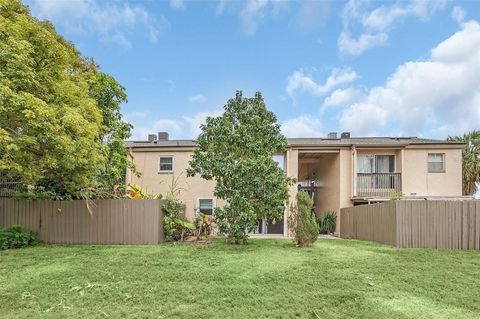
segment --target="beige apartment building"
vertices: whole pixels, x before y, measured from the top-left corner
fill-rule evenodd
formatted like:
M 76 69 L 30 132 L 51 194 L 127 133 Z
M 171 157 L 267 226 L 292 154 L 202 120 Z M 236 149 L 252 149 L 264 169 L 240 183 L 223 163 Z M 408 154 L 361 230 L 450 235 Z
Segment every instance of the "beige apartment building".
M 299 182 L 290 188 L 290 199 L 295 198 L 297 191 L 302 190 L 309 192 L 314 199 L 316 215 L 320 215 L 327 211 L 335 211 L 337 215 L 337 232 L 341 232 L 338 221 L 340 208 L 369 203 L 389 200 L 393 193 L 402 193 L 404 198 L 419 199 L 459 198 L 462 194 L 462 143 L 413 137 L 351 137 L 347 131 L 338 136 L 334 133 L 330 133 L 327 138 L 289 138 L 286 154 L 278 154 L 274 158 L 289 176 L 294 178 Z M 167 194 L 173 177 L 178 179 L 178 186 L 182 188 L 180 198 L 186 205 L 186 217 L 193 219 L 197 211 L 212 215 L 214 207 L 223 205 L 222 201 L 216 199 L 213 193 L 215 181 L 206 181 L 197 176 L 187 178 L 186 170 L 196 143 L 192 140 L 169 140 L 168 133 L 161 132 L 157 135 L 150 135 L 147 141 L 127 141 L 129 155 L 140 173 L 140 177 L 133 176 L 132 172 L 127 172 L 126 182 L 139 185 L 148 192 Z M 270 223 L 263 221 L 259 223 L 258 234 L 287 234 L 286 217 L 282 222 Z M 289 214 L 286 208 L 285 217 Z

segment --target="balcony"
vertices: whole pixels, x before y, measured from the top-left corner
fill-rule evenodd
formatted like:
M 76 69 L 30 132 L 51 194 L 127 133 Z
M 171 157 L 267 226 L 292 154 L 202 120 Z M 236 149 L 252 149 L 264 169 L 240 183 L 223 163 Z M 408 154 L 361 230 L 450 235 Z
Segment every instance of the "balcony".
M 371 197 L 386 198 L 390 197 L 392 192 L 401 192 L 401 173 L 357 173 L 356 190 L 355 197 Z

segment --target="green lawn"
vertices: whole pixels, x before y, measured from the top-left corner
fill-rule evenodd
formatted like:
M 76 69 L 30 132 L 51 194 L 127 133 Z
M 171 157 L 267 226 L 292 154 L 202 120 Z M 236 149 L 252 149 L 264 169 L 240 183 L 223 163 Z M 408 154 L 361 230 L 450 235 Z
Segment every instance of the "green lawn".
M 5 318 L 218 318 L 472 318 L 480 318 L 480 251 L 430 250 L 415 249 L 402 250 L 360 241 L 321 239 L 312 248 L 298 249 L 289 240 L 255 239 L 245 246 L 229 246 L 218 240 L 210 247 L 165 244 L 157 246 L 71 246 L 46 245 L 30 248 L 0 252 L 0 317 Z

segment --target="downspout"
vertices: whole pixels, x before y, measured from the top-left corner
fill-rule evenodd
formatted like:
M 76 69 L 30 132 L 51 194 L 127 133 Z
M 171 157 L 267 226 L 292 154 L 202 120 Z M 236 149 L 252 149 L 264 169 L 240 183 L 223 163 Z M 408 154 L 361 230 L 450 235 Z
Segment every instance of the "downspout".
M 352 196 L 350 197 L 355 197 L 357 194 L 356 184 L 357 177 L 356 164 L 357 156 L 357 152 L 355 146 L 353 146 L 352 151 L 352 179 L 353 177 L 352 184 Z

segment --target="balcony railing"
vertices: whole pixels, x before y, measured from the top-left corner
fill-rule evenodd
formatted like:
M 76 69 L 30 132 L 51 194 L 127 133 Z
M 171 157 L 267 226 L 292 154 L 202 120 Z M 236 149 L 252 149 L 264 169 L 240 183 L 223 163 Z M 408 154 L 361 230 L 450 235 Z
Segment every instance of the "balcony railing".
M 401 173 L 357 173 L 356 190 L 355 197 L 381 197 L 383 198 L 388 197 L 394 192 L 401 192 Z

